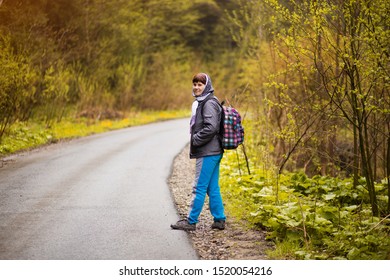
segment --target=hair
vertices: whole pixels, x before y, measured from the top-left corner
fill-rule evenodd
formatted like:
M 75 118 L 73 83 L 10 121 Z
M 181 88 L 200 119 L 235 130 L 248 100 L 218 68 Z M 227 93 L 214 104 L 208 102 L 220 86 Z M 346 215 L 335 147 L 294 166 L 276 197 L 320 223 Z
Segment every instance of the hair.
M 195 75 L 192 80 L 193 83 L 200 82 L 204 84 L 206 84 L 207 80 L 207 78 L 206 74 L 202 73 L 199 73 Z

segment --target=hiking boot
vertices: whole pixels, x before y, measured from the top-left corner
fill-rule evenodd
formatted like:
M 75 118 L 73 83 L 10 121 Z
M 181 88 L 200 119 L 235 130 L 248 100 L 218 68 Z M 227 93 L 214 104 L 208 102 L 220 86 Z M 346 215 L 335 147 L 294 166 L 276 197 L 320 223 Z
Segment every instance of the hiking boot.
M 196 230 L 196 224 L 190 224 L 187 219 L 181 219 L 183 220 L 179 220 L 176 224 L 172 224 L 171 227 L 172 229 L 179 230 L 191 231 Z
M 219 220 L 221 221 L 214 221 L 214 222 L 211 227 L 212 229 L 216 229 L 223 230 L 225 229 L 225 221 L 223 220 Z

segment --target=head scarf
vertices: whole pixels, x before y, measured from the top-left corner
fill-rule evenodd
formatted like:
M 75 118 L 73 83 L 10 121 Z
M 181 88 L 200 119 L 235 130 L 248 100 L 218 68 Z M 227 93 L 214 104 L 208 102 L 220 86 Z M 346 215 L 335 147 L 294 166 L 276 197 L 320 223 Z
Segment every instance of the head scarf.
M 201 102 L 206 99 L 209 95 L 214 93 L 214 91 L 210 77 L 205 73 L 201 73 L 204 74 L 206 77 L 206 82 L 205 87 L 201 95 L 196 97 L 193 91 L 192 94 L 195 98 L 195 100 L 192 105 L 192 113 L 190 123 L 190 127 L 192 127 L 195 122 L 195 117 L 198 105 L 199 105 L 199 102 Z
M 193 91 L 192 94 L 196 99 L 199 102 L 203 101 L 209 95 L 213 93 L 214 91 L 212 84 L 211 79 L 206 73 L 200 73 L 206 76 L 206 82 L 205 87 L 201 95 L 196 97 Z

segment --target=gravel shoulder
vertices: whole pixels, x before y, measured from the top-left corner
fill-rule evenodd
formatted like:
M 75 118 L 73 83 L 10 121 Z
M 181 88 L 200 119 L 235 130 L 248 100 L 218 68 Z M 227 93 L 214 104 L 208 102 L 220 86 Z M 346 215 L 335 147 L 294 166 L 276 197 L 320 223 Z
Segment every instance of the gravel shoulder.
M 267 259 L 266 250 L 271 249 L 273 245 L 266 241 L 264 232 L 247 228 L 243 223 L 234 219 L 229 213 L 225 213 L 227 218 L 225 231 L 211 230 L 211 225 L 213 220 L 208 208 L 208 198 L 207 198 L 197 226 L 197 230 L 192 232 L 188 232 L 189 237 L 199 255 L 200 259 L 209 260 L 252 260 Z M 168 182 L 175 203 L 180 216 L 186 217 L 191 200 L 192 183 L 194 178 L 195 168 L 195 161 L 189 159 L 189 146 L 186 146 L 174 161 L 171 175 Z

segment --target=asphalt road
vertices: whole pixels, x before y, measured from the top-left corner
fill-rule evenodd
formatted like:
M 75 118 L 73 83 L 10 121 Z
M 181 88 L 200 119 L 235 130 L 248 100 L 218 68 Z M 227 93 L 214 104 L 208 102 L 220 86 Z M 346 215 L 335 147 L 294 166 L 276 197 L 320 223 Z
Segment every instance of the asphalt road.
M 0 259 L 75 260 L 95 260 L 99 259 L 116 260 L 163 260 L 198 259 L 197 255 L 185 232 L 170 230 L 170 224 L 176 222 L 178 217 L 167 182 L 174 158 L 189 141 L 188 119 L 182 119 L 123 129 L 48 146 L 38 150 L 5 159 L 7 163 L 0 168 Z

